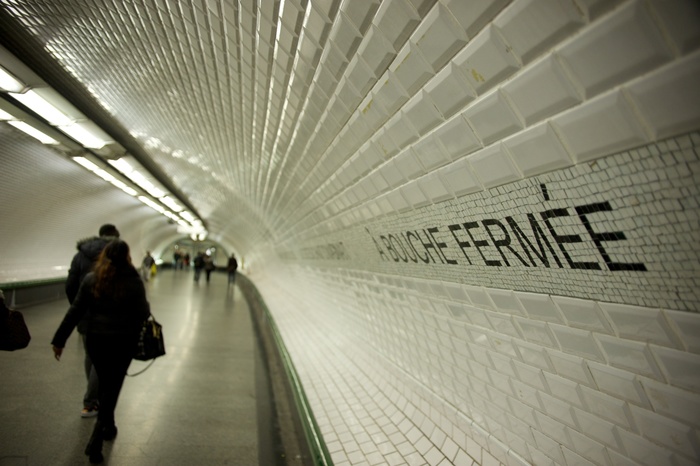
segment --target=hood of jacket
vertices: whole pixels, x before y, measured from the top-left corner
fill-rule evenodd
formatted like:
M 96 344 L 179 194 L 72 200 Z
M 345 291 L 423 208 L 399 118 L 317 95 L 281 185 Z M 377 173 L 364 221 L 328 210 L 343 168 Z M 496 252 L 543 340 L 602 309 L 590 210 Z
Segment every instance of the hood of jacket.
M 77 243 L 77 249 L 84 255 L 92 261 L 95 261 L 99 255 L 106 245 L 108 243 L 114 239 L 117 239 L 114 237 L 99 237 L 95 236 L 95 237 L 88 238 L 81 240 Z

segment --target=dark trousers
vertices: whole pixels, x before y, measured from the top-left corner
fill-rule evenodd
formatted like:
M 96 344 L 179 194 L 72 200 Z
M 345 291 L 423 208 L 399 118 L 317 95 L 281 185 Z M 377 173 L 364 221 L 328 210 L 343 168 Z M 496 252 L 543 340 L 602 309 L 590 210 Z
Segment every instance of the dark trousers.
M 86 340 L 87 349 L 99 379 L 99 389 L 98 393 L 99 403 L 98 420 L 102 426 L 111 426 L 115 424 L 114 413 L 122 386 L 129 366 L 135 351 L 138 335 L 128 335 L 92 334 L 88 333 Z

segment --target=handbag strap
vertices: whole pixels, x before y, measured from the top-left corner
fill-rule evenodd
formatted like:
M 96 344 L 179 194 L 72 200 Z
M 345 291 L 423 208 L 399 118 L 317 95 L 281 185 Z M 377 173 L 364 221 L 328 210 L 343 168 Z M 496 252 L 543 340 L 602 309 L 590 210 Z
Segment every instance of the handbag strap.
M 145 368 L 133 374 L 126 373 L 126 376 L 130 377 L 134 377 L 141 374 L 151 367 L 151 366 L 155 361 L 155 359 L 152 359 Z

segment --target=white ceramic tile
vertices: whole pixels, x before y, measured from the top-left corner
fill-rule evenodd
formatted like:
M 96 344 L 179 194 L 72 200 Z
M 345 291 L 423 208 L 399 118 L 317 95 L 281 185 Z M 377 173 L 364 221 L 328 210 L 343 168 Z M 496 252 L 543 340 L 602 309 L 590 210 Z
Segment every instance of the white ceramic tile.
M 637 407 L 632 407 L 632 413 L 638 426 L 642 436 L 649 439 L 658 444 L 687 456 L 700 460 L 700 458 L 694 448 L 693 444 L 695 435 L 691 426 L 667 418 L 651 411 Z
M 471 300 L 474 305 L 482 309 L 494 309 L 495 307 L 488 294 L 484 288 L 480 287 L 465 285 L 464 290 L 467 294 Z
M 588 366 L 598 388 L 602 391 L 609 394 L 623 399 L 638 406 L 649 407 L 650 403 L 646 394 L 641 384 L 635 374 L 609 366 L 591 361 L 589 361 Z
M 534 388 L 517 380 L 513 379 L 511 380 L 512 390 L 516 399 L 538 411 L 542 409 L 539 399 L 537 396 L 537 390 Z
M 584 89 L 587 97 L 596 95 L 647 72 L 672 58 L 672 54 L 644 2 L 630 2 L 588 29 L 557 51 Z
M 543 322 L 518 318 L 516 318 L 516 323 L 520 328 L 523 335 L 526 340 L 532 343 L 540 344 L 552 348 L 558 348 L 556 340 L 547 324 Z
M 328 39 L 334 43 L 347 59 L 351 58 L 358 46 L 361 39 L 361 34 L 352 22 L 348 19 L 346 15 L 341 11 L 336 17 Z
M 395 60 L 389 68 L 394 74 L 396 78 L 409 95 L 413 95 L 434 75 L 434 71 L 417 46 L 410 42 L 400 50 Z
M 574 415 L 578 423 L 579 431 L 584 433 L 592 439 L 619 451 L 621 447 L 618 442 L 616 434 L 616 428 L 614 424 L 588 412 L 574 407 Z
M 561 423 L 574 428 L 576 427 L 573 415 L 573 410 L 572 406 L 569 402 L 558 399 L 544 392 L 540 392 L 539 395 L 543 407 L 546 414 L 550 417 Z M 567 429 L 562 429 L 562 436 L 566 438 Z
M 368 176 L 368 177 L 372 182 L 377 192 L 383 193 L 383 192 L 387 191 L 390 187 L 388 183 L 382 175 L 378 172 L 375 172 Z
M 549 295 L 533 293 L 519 292 L 514 292 L 515 296 L 521 303 L 529 317 L 545 321 L 559 323 L 564 323 L 563 317 L 553 302 Z
M 561 296 L 552 296 L 552 300 L 562 312 L 569 324 L 574 327 L 585 329 L 600 333 L 613 334 L 612 329 L 606 318 L 602 313 L 601 309 L 595 301 L 572 298 Z
M 641 383 L 652 405 L 655 412 L 691 425 L 697 424 L 697 420 L 700 419 L 700 398 L 696 393 L 680 388 L 675 387 L 650 379 L 641 379 Z
M 693 353 L 700 353 L 700 313 L 668 310 L 664 310 L 663 313 L 675 331 L 680 337 L 684 344 L 684 348 Z
M 631 415 L 629 405 L 625 401 L 595 390 L 590 389 L 586 387 L 581 387 L 581 395 L 589 413 L 596 415 L 628 430 L 634 429 L 634 424 Z
M 386 71 L 389 65 L 394 59 L 396 52 L 392 45 L 377 28 L 376 25 L 372 25 L 366 34 L 358 50 L 358 54 L 365 62 L 372 72 L 377 79 Z
M 478 178 L 485 188 L 489 188 L 497 186 L 521 179 L 522 176 L 508 154 L 503 150 L 501 142 L 470 155 L 467 159 Z
M 536 441 L 536 445 L 547 457 L 552 459 L 556 465 L 566 464 L 560 447 L 560 443 L 537 431 L 533 432 Z
M 696 85 L 697 77 L 700 72 L 700 53 L 696 52 L 686 58 L 659 70 L 627 86 L 626 89 L 637 107 L 641 111 L 643 119 L 648 122 L 653 130 L 655 137 L 659 139 L 697 129 L 700 124 L 700 91 Z
M 424 90 L 430 97 L 437 108 L 445 118 L 449 118 L 459 111 L 465 108 L 467 104 L 473 100 L 476 96 L 475 92 L 468 83 L 467 77 L 463 73 L 458 67 L 451 63 L 446 66 L 425 85 Z
M 607 315 L 610 321 L 620 337 L 672 347 L 680 347 L 680 342 L 676 334 L 671 329 L 663 314 L 659 309 L 655 309 L 612 303 L 606 303 L 602 302 L 598 305 Z
M 623 445 L 629 457 L 643 465 L 648 466 L 669 466 L 673 465 L 672 454 L 671 450 L 658 446 L 648 440 L 622 429 L 618 429 L 618 434 Z
M 488 294 L 495 305 L 497 310 L 504 313 L 524 316 L 525 312 L 522 305 L 518 300 L 513 292 L 509 290 L 493 289 L 487 289 Z
M 700 391 L 700 355 L 658 346 L 652 346 L 651 348 L 670 384 L 676 386 L 697 392 Z
M 419 92 L 405 105 L 402 111 L 404 115 L 416 130 L 421 137 L 424 136 L 434 128 L 443 122 L 443 118 L 427 94 L 423 92 Z
M 470 38 L 472 38 L 508 4 L 510 0 L 497 0 L 490 2 L 465 2 L 462 0 L 446 0 L 443 2 L 460 24 Z
M 399 151 L 404 150 L 408 147 L 408 145 L 418 140 L 419 135 L 417 130 L 410 123 L 405 117 L 405 115 L 402 111 L 390 119 L 385 126 L 386 132 L 385 134 L 394 142 L 395 146 Z M 384 138 L 379 140 L 383 142 Z
M 562 350 L 568 353 L 584 357 L 593 360 L 603 362 L 605 360 L 591 332 L 572 328 L 565 326 L 551 323 L 549 327 L 556 337 Z
M 461 114 L 458 114 L 435 130 L 435 137 L 441 142 L 450 158 L 456 159 L 473 152 L 482 147 L 473 131 Z
M 531 125 L 543 119 L 556 114 L 581 102 L 581 98 L 573 83 L 568 78 L 554 54 L 548 56 L 534 64 L 511 81 L 505 84 L 502 90 L 512 101 L 516 109 L 523 118 L 527 126 Z
M 378 171 L 381 176 L 386 180 L 390 187 L 396 187 L 406 181 L 402 174 L 394 164 L 393 161 L 389 161 L 381 167 Z
M 640 145 L 649 140 L 640 122 L 627 101 L 618 90 L 599 97 L 556 117 L 552 121 L 553 125 L 563 137 L 563 142 L 574 158 L 575 162 L 584 162 Z
M 554 369 L 558 375 L 584 385 L 589 386 L 596 386 L 591 375 L 586 362 L 583 358 L 577 356 L 571 355 L 555 350 L 547 350 L 548 356 Z
M 486 314 L 488 318 L 491 323 L 492 328 L 498 333 L 504 334 L 515 337 L 521 337 L 521 336 L 513 324 L 510 316 L 497 313 L 493 312 L 487 312 Z
M 539 391 L 545 391 L 548 389 L 546 383 L 543 372 L 540 368 L 531 366 L 516 360 L 511 362 L 512 364 L 518 379 L 523 382 Z
M 440 202 L 453 197 L 452 193 L 446 188 L 442 180 L 437 173 L 431 173 L 418 179 L 418 183 L 421 189 L 432 202 Z
M 420 140 L 411 147 L 425 169 L 429 171 L 433 170 L 448 163 L 449 160 L 444 150 L 437 137 L 435 131 Z
M 603 445 L 589 438 L 585 435 L 573 429 L 568 429 L 567 431 L 572 442 L 573 449 L 582 456 L 597 465 L 604 465 L 609 464 L 607 450 Z
M 348 82 L 352 84 L 359 94 L 361 96 L 365 96 L 375 84 L 376 78 L 370 68 L 360 56 L 356 55 L 348 67 L 346 74 Z
M 437 71 L 441 69 L 447 61 L 453 57 L 455 53 L 465 45 L 467 41 L 467 37 L 464 31 L 451 14 L 442 4 L 438 3 L 435 7 L 431 9 L 414 33 L 411 39 L 421 51 L 428 60 L 434 70 Z
M 546 349 L 538 345 L 529 343 L 521 340 L 514 340 L 514 344 L 517 349 L 517 353 L 522 361 L 527 364 L 548 371 L 552 371 L 552 366 Z
M 477 37 L 470 41 L 467 46 L 454 57 L 453 63 L 460 68 L 467 77 L 469 84 L 475 89 L 478 94 L 483 94 L 512 75 L 519 69 L 520 65 L 517 60 L 508 50 L 508 46 L 504 44 L 499 35 L 492 26 L 488 26 L 485 30 L 479 33 Z
M 411 180 L 416 178 L 423 174 L 423 168 L 412 150 L 405 150 L 396 156 L 393 160 L 394 165 L 401 173 L 403 178 L 407 180 Z
M 482 187 L 471 169 L 471 167 L 466 159 L 461 159 L 438 170 L 438 174 L 444 181 L 447 188 L 457 197 L 482 190 Z
M 486 145 L 513 134 L 522 129 L 522 124 L 500 91 L 497 90 L 492 92 L 480 99 L 463 112 L 464 117 L 475 131 L 480 140 Z
M 376 14 L 373 22 L 390 43 L 391 43 L 395 50 L 399 50 L 401 46 L 405 43 L 412 32 L 418 24 L 420 19 L 417 13 L 410 3 L 405 0 L 399 0 L 391 2 L 382 2 Z
M 570 166 L 574 163 L 550 125 L 543 123 L 502 141 L 510 152 L 513 160 L 523 175 L 527 177 Z
M 625 340 L 601 334 L 594 336 L 600 343 L 609 364 L 622 369 L 629 370 L 637 374 L 661 380 L 664 379 L 647 345 L 643 343 Z
M 696 49 L 700 44 L 700 30 L 697 26 L 700 19 L 700 10 L 696 1 L 690 0 L 681 0 L 672 2 L 668 2 L 663 0 L 652 0 L 651 5 L 655 15 L 659 16 L 666 32 L 670 35 L 679 51 L 684 54 Z
M 566 464 L 573 464 L 581 466 L 596 466 L 596 464 L 588 460 L 580 455 L 569 449 L 565 447 L 562 447 L 562 451 L 565 459 Z
M 396 189 L 387 194 L 387 198 L 393 207 L 395 211 L 402 212 L 408 210 L 410 207 L 410 205 L 402 195 L 400 190 Z
M 574 4 L 561 2 L 554 0 L 526 0 L 514 4 L 495 19 L 493 23 L 512 47 L 514 51 L 525 63 L 549 49 L 564 38 L 576 32 L 584 23 L 582 13 Z
M 416 182 L 410 182 L 400 188 L 401 192 L 408 203 L 414 208 L 418 208 L 426 205 L 430 203 L 430 199 L 420 190 L 420 188 Z
M 378 81 L 372 91 L 373 100 L 379 103 L 387 115 L 392 115 L 407 101 L 409 97 L 407 93 L 401 86 L 398 80 L 391 71 L 387 71 Z
M 584 408 L 580 395 L 580 385 L 577 383 L 561 376 L 545 371 L 543 373 L 549 393 L 560 400 L 580 408 Z

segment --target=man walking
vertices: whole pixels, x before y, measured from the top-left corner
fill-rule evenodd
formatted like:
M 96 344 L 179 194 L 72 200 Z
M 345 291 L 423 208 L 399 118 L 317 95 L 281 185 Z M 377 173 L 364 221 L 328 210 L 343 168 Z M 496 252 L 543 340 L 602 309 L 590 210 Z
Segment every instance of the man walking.
M 119 232 L 113 224 L 105 224 L 100 227 L 97 237 L 91 237 L 78 241 L 77 246 L 78 251 L 74 256 L 72 260 L 65 286 L 65 290 L 68 301 L 72 304 L 76 297 L 81 283 L 86 274 L 90 272 L 95 262 L 107 243 L 119 237 Z M 98 377 L 86 349 L 84 365 L 87 381 L 87 388 L 83 400 L 83 408 L 81 412 L 81 417 L 92 417 L 97 416 L 99 407 L 98 398 Z M 86 320 L 79 323 L 77 328 L 85 349 Z

